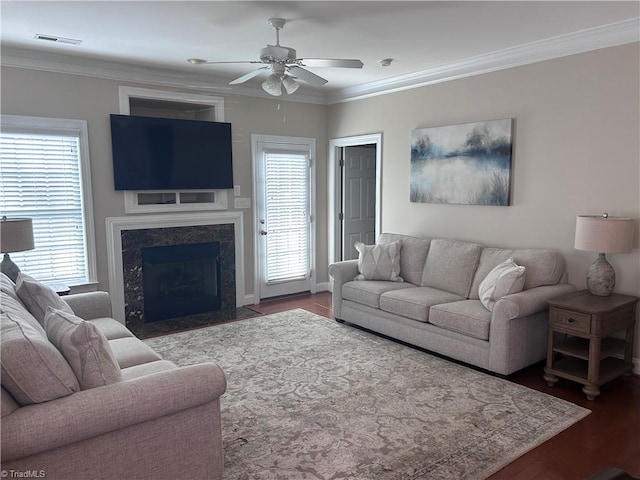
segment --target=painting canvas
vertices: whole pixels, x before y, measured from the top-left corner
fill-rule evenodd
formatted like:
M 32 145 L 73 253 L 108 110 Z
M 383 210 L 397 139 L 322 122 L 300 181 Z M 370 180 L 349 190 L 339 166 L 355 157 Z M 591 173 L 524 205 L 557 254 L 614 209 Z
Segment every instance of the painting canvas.
M 506 206 L 510 204 L 510 184 L 512 149 L 512 118 L 472 123 L 416 129 L 411 132 L 411 179 L 410 202 L 428 203 Z

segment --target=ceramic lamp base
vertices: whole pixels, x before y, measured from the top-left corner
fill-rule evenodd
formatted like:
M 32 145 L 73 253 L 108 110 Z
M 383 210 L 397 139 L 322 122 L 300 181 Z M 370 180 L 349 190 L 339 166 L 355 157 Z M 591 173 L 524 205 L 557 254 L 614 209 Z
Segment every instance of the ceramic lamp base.
M 5 253 L 2 261 L 0 264 L 0 271 L 8 277 L 15 283 L 18 275 L 20 271 L 19 267 L 11 260 L 8 253 Z
M 613 268 L 607 260 L 604 253 L 600 253 L 596 259 L 589 268 L 587 274 L 587 287 L 590 293 L 597 296 L 609 296 L 613 291 L 615 284 L 615 272 Z

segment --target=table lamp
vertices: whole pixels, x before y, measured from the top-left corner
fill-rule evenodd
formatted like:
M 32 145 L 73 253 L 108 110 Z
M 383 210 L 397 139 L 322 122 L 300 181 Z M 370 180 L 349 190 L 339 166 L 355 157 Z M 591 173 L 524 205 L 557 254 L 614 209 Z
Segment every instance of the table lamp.
M 17 252 L 29 250 L 34 248 L 34 244 L 32 219 L 28 218 L 8 218 L 4 215 L 0 221 L 0 252 L 4 253 L 3 259 L 0 265 L 0 271 L 10 278 L 15 282 L 20 271 L 18 267 L 9 257 L 9 252 Z
M 615 285 L 615 271 L 606 258 L 606 253 L 628 253 L 632 251 L 633 245 L 633 220 L 629 218 L 617 217 L 611 217 L 606 213 L 600 216 L 591 216 L 583 215 L 577 216 L 574 248 L 585 251 L 597 252 L 598 256 L 589 268 L 587 274 L 587 288 L 591 294 L 599 296 L 609 296 Z

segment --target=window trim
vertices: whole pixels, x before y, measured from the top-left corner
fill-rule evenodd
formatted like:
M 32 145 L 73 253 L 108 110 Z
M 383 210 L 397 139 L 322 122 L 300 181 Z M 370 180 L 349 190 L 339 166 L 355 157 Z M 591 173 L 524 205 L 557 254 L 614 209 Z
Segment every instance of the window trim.
M 86 267 L 87 275 L 86 284 L 73 285 L 78 286 L 97 284 L 97 269 L 93 204 L 88 135 L 88 123 L 84 120 L 0 114 L 0 130 L 6 132 L 56 134 L 77 136 L 79 140 L 79 148 L 80 160 L 79 165 L 82 190 L 82 205 L 84 221 L 86 259 L 87 263 Z

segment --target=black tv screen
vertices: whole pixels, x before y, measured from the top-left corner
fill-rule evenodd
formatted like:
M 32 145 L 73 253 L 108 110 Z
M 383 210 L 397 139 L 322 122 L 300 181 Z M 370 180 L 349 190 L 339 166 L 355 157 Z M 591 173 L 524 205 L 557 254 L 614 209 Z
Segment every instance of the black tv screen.
M 112 114 L 110 117 L 115 190 L 152 190 L 229 189 L 233 188 L 231 123 L 121 115 Z

